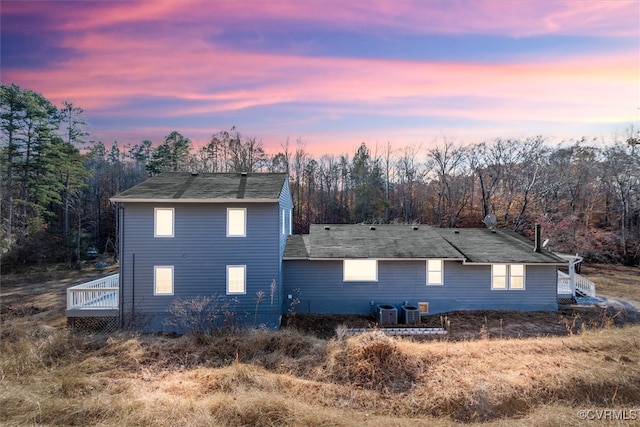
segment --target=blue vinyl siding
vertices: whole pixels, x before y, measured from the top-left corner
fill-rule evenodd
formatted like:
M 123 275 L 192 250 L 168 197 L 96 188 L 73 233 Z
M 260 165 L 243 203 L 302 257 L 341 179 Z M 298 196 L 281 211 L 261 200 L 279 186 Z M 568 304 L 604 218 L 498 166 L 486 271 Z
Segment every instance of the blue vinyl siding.
M 284 283 L 283 270 L 283 257 L 288 235 L 290 232 L 289 226 L 292 222 L 293 208 L 293 203 L 288 178 L 284 182 L 279 199 L 279 219 L 278 223 L 279 227 L 278 231 L 279 235 L 278 267 L 279 275 L 279 279 L 277 285 L 277 306 L 282 308 L 284 295 L 283 290 Z M 284 226 L 285 233 L 282 232 Z
M 342 261 L 296 261 L 290 260 L 285 262 L 284 270 L 285 284 L 285 295 L 296 295 L 295 289 L 299 289 L 301 302 L 298 308 L 299 312 L 334 314 L 369 314 L 372 304 L 389 304 L 400 306 L 406 301 L 414 305 L 422 301 L 430 302 L 430 313 L 470 309 L 541 310 L 556 310 L 556 268 L 552 266 L 526 266 L 526 290 L 502 291 L 491 290 L 491 267 L 487 265 L 464 265 L 459 262 L 444 262 L 444 286 L 426 286 L 426 264 L 425 260 L 407 261 L 378 261 L 378 282 L 342 282 Z
M 275 299 L 271 306 L 270 285 L 273 279 L 280 281 L 279 234 L 279 209 L 277 203 L 179 204 L 126 203 L 123 207 L 125 228 L 122 254 L 123 314 L 129 317 L 134 303 L 136 316 L 149 318 L 145 330 L 165 330 L 161 321 L 174 298 L 189 298 L 201 295 L 226 295 L 226 265 L 246 265 L 246 294 L 229 296 L 238 298 L 240 302 L 236 307 L 239 316 L 249 318 L 253 323 L 256 301 L 256 292 L 263 290 L 267 296 L 259 307 L 258 322 L 278 327 L 280 315 L 280 301 Z M 153 211 L 155 207 L 175 207 L 175 222 L 174 239 L 153 238 Z M 226 238 L 226 207 L 241 207 L 247 209 L 247 237 Z M 156 296 L 153 292 L 153 276 L 154 266 L 174 266 L 174 296 Z

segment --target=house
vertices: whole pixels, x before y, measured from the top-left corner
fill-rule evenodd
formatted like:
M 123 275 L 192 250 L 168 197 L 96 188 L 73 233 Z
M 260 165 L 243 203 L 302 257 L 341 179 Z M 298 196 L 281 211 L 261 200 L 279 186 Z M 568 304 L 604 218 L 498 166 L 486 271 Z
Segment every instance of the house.
M 167 331 L 171 329 L 166 323 L 167 311 L 175 298 L 188 299 L 200 296 L 222 297 L 232 310 L 256 323 L 277 327 L 280 322 L 283 280 L 282 261 L 286 240 L 292 229 L 292 201 L 286 174 L 234 173 L 163 173 L 113 197 L 111 201 L 119 203 L 120 241 L 120 313 L 124 324 L 138 323 L 143 330 Z M 259 305 L 256 299 L 259 291 L 265 295 Z
M 78 319 L 110 316 L 124 326 L 131 326 L 148 331 L 180 330 L 166 322 L 173 302 L 205 296 L 234 302 L 224 310 L 240 322 L 278 327 L 282 316 L 293 304 L 298 313 L 353 314 L 370 314 L 379 304 L 395 306 L 429 304 L 430 314 L 458 310 L 556 310 L 559 290 L 558 266 L 566 266 L 567 261 L 541 248 L 539 227 L 535 244 L 513 232 L 493 229 L 438 229 L 423 225 L 311 225 L 309 235 L 292 235 L 292 200 L 286 174 L 236 173 L 163 173 L 113 197 L 118 206 L 120 242 L 120 274 L 68 289 L 67 318 Z
M 288 298 L 299 298 L 301 312 L 324 313 L 367 314 L 380 304 L 399 306 L 428 301 L 430 313 L 458 310 L 557 310 L 557 267 L 567 262 L 548 252 L 536 251 L 529 241 L 513 232 L 485 229 L 437 229 L 424 225 L 312 225 L 308 235 L 291 235 L 284 256 L 284 291 Z

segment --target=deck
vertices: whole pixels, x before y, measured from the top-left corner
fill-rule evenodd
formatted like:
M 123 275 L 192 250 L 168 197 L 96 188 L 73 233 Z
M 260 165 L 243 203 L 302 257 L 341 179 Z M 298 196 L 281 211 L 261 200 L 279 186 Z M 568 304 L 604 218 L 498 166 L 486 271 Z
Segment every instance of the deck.
M 571 276 L 558 270 L 557 291 L 558 296 L 577 296 L 595 297 L 596 293 L 595 284 L 589 280 L 574 272 L 574 284 L 571 283 Z
M 111 317 L 119 315 L 119 274 L 113 274 L 85 283 L 71 287 L 67 289 L 67 300 L 66 317 Z

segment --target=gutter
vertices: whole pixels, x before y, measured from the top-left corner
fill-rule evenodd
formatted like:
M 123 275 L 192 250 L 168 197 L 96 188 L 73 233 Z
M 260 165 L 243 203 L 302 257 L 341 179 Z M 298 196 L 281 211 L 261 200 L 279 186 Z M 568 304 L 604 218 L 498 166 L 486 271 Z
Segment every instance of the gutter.
M 114 197 L 109 200 L 113 202 L 126 203 L 172 203 L 214 203 L 220 204 L 239 203 L 279 203 L 279 199 L 268 198 L 260 199 L 225 198 L 206 198 L 190 199 L 156 198 L 124 198 Z

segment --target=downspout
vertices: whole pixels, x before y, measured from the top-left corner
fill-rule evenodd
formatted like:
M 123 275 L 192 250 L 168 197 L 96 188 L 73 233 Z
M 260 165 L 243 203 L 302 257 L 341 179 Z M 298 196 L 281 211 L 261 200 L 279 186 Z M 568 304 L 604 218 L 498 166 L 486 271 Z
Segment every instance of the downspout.
M 572 295 L 575 299 L 576 292 L 576 288 L 575 284 L 576 280 L 575 275 L 576 275 L 575 270 L 575 266 L 583 261 L 583 258 L 581 257 L 576 253 L 575 258 L 571 261 L 569 263 L 569 273 L 570 283 Z
M 136 253 L 132 254 L 132 288 L 131 309 L 131 321 L 133 322 L 134 317 L 135 313 L 135 254 Z
M 124 252 L 124 207 L 119 203 L 117 203 L 118 221 L 119 228 L 117 231 L 119 234 L 119 249 L 118 247 L 119 255 L 119 286 L 119 306 L 120 328 L 124 330 L 124 273 L 122 259 Z

